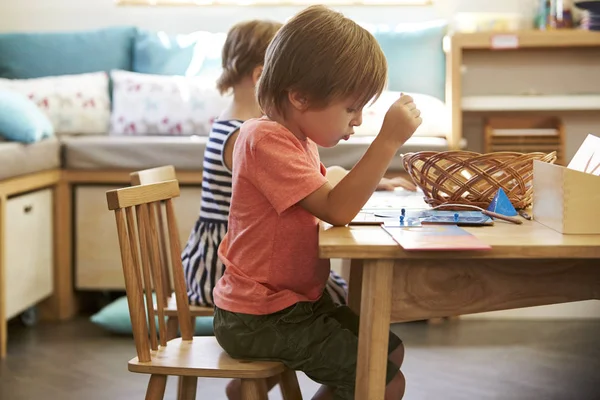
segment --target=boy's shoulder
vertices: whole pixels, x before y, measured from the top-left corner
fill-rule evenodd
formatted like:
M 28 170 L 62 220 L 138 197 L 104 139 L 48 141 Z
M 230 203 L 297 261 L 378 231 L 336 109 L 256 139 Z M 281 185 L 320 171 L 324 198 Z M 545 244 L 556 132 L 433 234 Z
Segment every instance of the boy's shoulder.
M 282 125 L 265 117 L 246 120 L 241 128 L 240 134 L 240 138 L 242 138 L 254 145 L 262 141 L 272 138 L 280 139 L 285 138 L 293 139 L 294 135 L 286 128 Z

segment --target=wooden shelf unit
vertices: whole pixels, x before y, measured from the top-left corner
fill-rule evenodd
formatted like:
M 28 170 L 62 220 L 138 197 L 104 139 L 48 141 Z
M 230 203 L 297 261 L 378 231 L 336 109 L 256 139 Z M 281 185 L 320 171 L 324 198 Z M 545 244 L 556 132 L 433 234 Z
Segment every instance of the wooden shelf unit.
M 486 118 L 485 124 L 484 149 L 484 153 L 504 151 L 515 151 L 524 153 L 535 152 L 540 152 L 549 153 L 553 151 L 557 151 L 557 159 L 555 164 L 564 165 L 565 157 L 565 137 L 564 126 L 559 118 L 553 117 L 520 116 L 516 117 L 494 117 Z M 505 134 L 512 131 L 519 134 Z M 504 131 L 504 135 L 499 133 Z
M 567 104 L 561 109 L 576 110 L 600 110 L 600 96 L 590 95 L 572 96 L 516 96 L 519 100 L 520 107 L 514 106 L 507 108 L 502 96 L 478 96 L 480 101 L 479 106 L 473 96 L 463 99 L 462 90 L 462 79 L 463 53 L 473 50 L 480 50 L 498 51 L 531 49 L 600 48 L 600 32 L 577 30 L 534 31 L 529 29 L 524 31 L 506 32 L 457 33 L 449 35 L 444 38 L 444 50 L 446 54 L 446 102 L 451 111 L 452 129 L 447 138 L 450 149 L 458 149 L 462 138 L 462 111 L 539 111 L 557 108 L 549 106 L 549 102 L 556 98 L 567 98 Z

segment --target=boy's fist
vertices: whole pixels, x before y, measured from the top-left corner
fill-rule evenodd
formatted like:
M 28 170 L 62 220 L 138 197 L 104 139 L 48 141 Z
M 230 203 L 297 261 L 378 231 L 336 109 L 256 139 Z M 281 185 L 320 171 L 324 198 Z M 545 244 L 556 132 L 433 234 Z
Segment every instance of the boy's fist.
M 413 101 L 413 97 L 402 94 L 399 99 L 392 104 L 388 110 L 385 116 L 380 133 L 387 140 L 399 147 L 405 143 L 422 123 L 421 113 Z

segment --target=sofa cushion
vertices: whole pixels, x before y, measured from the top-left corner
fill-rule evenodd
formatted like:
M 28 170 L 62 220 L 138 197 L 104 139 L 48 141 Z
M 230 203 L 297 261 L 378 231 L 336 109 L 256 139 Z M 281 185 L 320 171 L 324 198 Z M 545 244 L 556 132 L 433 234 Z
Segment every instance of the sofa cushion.
M 37 107 L 35 103 L 22 94 L 14 91 L 0 89 L 0 137 L 13 141 L 25 143 L 33 143 L 50 136 L 54 135 L 54 130 L 50 121 L 42 111 Z
M 63 144 L 64 167 L 70 169 L 101 169 L 105 170 L 118 169 L 134 170 L 150 168 L 167 164 L 174 165 L 176 169 L 187 170 L 202 170 L 203 156 L 208 137 L 192 136 L 69 136 L 71 137 L 60 137 Z
M 205 136 L 209 134 L 212 123 L 227 106 L 230 101 L 229 96 L 221 96 L 215 86 L 213 81 L 208 82 L 200 77 L 166 76 L 115 70 L 111 72 L 113 84 L 113 110 L 111 115 L 110 134 L 115 135 L 149 135 L 153 134 L 170 135 L 198 135 Z
M 62 137 L 65 168 L 92 170 L 96 169 L 107 170 L 116 169 L 135 170 L 149 168 L 169 164 L 174 165 L 176 169 L 187 170 L 202 170 L 203 156 L 207 141 L 207 137 L 192 136 L 188 137 L 174 136 L 75 136 L 71 137 Z M 332 148 L 320 148 L 321 160 L 326 166 L 338 165 L 348 169 L 353 167 L 362 156 L 374 138 L 356 136 L 347 141 L 342 141 L 339 145 Z M 448 149 L 446 140 L 442 138 L 424 137 L 413 137 L 400 149 L 399 153 L 403 153 L 428 150 L 433 151 L 443 151 Z M 390 166 L 390 170 L 399 171 L 403 170 L 401 157 L 395 157 Z
M 0 89 L 7 89 L 18 92 L 32 100 L 46 115 L 50 120 L 57 134 L 102 134 L 107 132 L 110 119 L 110 102 L 108 88 L 108 75 L 104 72 L 26 79 L 10 79 L 0 78 Z
M 134 36 L 136 32 L 136 27 L 112 27 L 101 29 L 84 31 L 62 32 L 16 33 L 0 34 L 0 77 L 15 79 L 23 79 L 59 75 L 77 74 L 115 69 L 131 70 L 132 64 L 132 49 Z
M 361 158 L 375 137 L 369 136 L 353 136 L 350 140 L 340 142 L 337 146 L 330 148 L 320 148 L 319 150 L 322 162 L 327 166 L 337 165 L 350 170 Z M 445 151 L 449 150 L 447 140 L 443 138 L 431 137 L 419 137 L 413 136 L 399 149 L 398 156 L 393 159 L 389 167 L 389 171 L 403 171 L 402 159 L 399 155 L 405 153 L 423 151 Z
M 0 180 L 3 180 L 19 176 L 60 167 L 60 143 L 55 136 L 30 144 L 26 144 L 14 142 L 0 142 L 0 172 Z
M 422 123 L 417 129 L 413 136 L 418 136 L 439 137 L 446 138 L 452 129 L 452 125 L 450 115 L 450 110 L 443 101 L 433 96 L 419 93 L 407 93 L 413 98 L 414 102 L 421 112 Z M 380 130 L 387 112 L 392 104 L 399 99 L 402 93 L 393 91 L 384 91 L 376 102 L 364 108 L 363 113 L 362 124 L 354 129 L 356 135 L 362 135 L 373 136 L 378 134 Z
M 388 88 L 393 91 L 414 92 L 427 94 L 445 100 L 445 55 L 443 49 L 443 38 L 447 31 L 447 22 L 442 20 L 428 22 L 401 24 L 391 29 L 385 28 L 374 28 L 370 29 L 379 43 L 386 57 L 388 65 Z
M 203 76 L 214 81 L 221 71 L 221 51 L 226 37 L 226 33 L 216 33 L 201 31 L 185 34 L 170 35 L 163 32 L 158 32 L 147 30 L 139 30 L 135 37 L 133 52 L 133 71 L 141 73 L 165 75 Z

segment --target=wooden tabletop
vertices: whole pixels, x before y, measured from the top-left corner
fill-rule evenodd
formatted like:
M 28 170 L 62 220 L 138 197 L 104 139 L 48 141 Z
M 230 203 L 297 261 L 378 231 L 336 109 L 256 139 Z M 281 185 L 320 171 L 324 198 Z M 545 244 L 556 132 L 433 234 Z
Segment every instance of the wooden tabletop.
M 380 226 L 365 226 L 333 227 L 326 224 L 322 225 L 319 237 L 319 255 L 323 258 L 345 258 L 378 259 L 402 258 L 437 259 L 452 258 L 456 259 L 475 258 L 600 258 L 600 235 L 563 235 L 537 222 L 524 220 L 523 225 L 517 225 L 500 221 L 496 221 L 494 226 L 471 228 L 464 228 L 469 232 L 473 234 L 486 243 L 492 246 L 492 250 L 484 251 L 419 251 L 405 252 Z

